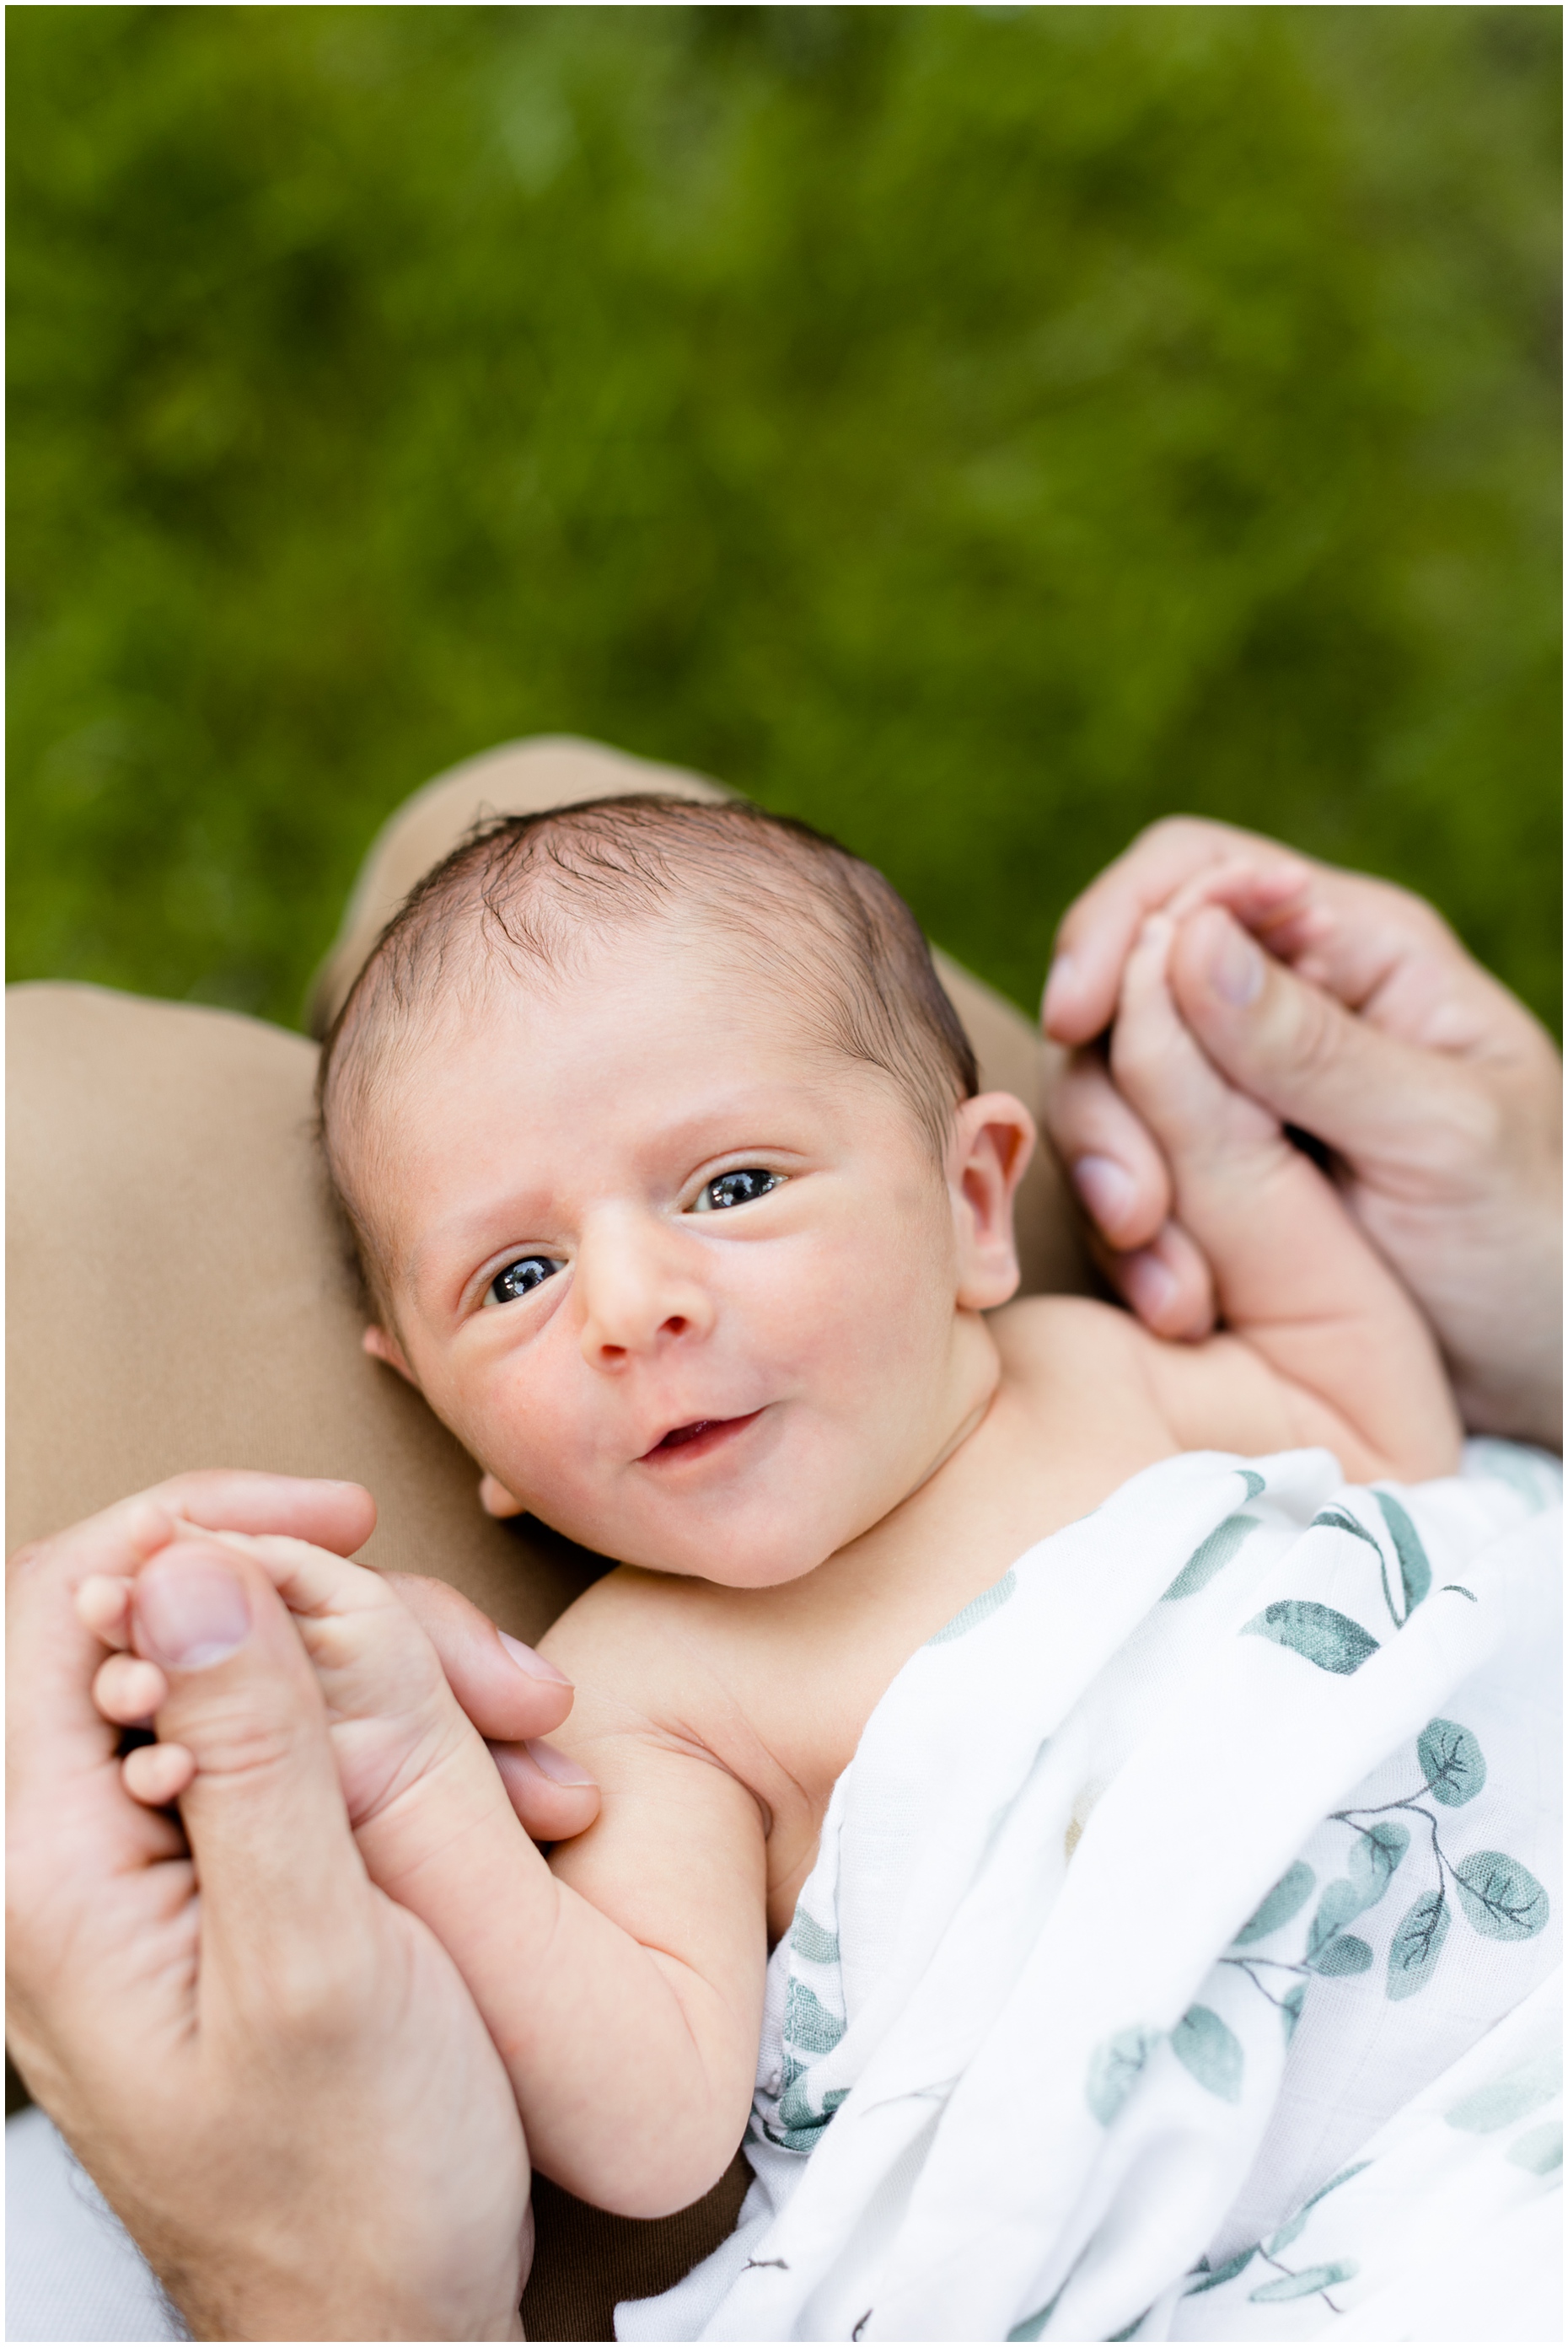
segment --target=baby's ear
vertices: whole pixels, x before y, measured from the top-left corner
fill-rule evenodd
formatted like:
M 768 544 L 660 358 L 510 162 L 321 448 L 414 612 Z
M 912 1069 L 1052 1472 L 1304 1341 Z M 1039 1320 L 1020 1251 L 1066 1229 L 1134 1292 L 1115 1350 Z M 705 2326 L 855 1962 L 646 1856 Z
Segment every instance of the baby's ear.
M 412 1384 L 417 1383 L 397 1338 L 377 1324 L 372 1324 L 364 1329 L 362 1338 L 362 1348 L 366 1353 L 393 1368 Z
M 517 1499 L 488 1471 L 482 1475 L 479 1486 L 480 1503 L 485 1512 L 493 1518 L 505 1519 L 525 1512 L 525 1503 Z
M 963 1102 L 957 1112 L 949 1143 L 948 1167 L 958 1245 L 958 1305 L 974 1310 L 985 1310 L 1006 1302 L 1016 1291 L 1020 1276 L 1012 1214 L 1015 1192 L 1036 1143 L 1035 1120 L 1021 1102 L 1009 1093 L 990 1092 Z

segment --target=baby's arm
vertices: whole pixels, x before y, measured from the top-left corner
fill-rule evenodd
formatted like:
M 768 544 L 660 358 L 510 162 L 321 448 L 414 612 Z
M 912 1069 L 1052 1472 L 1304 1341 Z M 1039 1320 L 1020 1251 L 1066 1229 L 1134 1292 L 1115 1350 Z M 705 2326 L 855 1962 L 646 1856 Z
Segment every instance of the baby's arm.
M 604 1796 L 589 1857 L 563 1844 L 580 1890 L 558 1877 L 517 1821 L 488 1751 L 453 1697 L 434 1650 L 412 1615 L 374 1573 L 292 1539 L 259 1539 L 241 1543 L 262 1563 L 290 1605 L 323 1685 L 343 1791 L 363 1860 L 376 1885 L 426 1922 L 458 1965 L 512 2077 L 535 2166 L 583 2198 L 621 2214 L 651 2218 L 684 2207 L 716 2182 L 742 2138 L 753 2090 L 765 1962 L 764 1831 L 757 1804 L 727 1771 L 600 1697 L 593 1757 Z M 106 1663 L 96 1691 L 102 1709 L 123 1723 L 157 1708 L 164 1685 L 153 1664 L 122 1654 Z M 140 1799 L 167 1799 L 178 1785 L 177 1748 L 157 1745 L 127 1758 L 127 1781 Z
M 1117 1085 L 1163 1147 L 1172 1173 L 1175 1217 L 1204 1249 L 1214 1272 L 1218 1312 L 1228 1334 L 1184 1348 L 1150 1340 L 1151 1370 L 1177 1440 L 1186 1448 L 1272 1449 L 1291 1442 L 1327 1444 L 1354 1480 L 1384 1474 L 1412 1481 L 1453 1471 L 1461 1429 L 1433 1336 L 1408 1292 L 1352 1221 L 1327 1175 L 1288 1139 L 1277 1118 L 1228 1085 L 1184 1025 L 1165 979 L 1175 919 L 1157 914 L 1146 921 L 1125 966 L 1110 1056 Z

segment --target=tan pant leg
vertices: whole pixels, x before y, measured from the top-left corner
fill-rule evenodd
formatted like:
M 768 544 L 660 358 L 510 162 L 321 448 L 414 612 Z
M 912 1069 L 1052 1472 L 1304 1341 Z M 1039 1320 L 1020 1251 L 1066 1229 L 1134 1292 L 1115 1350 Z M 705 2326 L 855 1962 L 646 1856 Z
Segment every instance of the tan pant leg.
M 222 1464 L 361 1480 L 374 1491 L 381 1514 L 366 1558 L 384 1567 L 437 1574 L 462 1588 L 515 1635 L 536 1638 L 584 1583 L 582 1563 L 568 1543 L 499 1528 L 477 1508 L 476 1468 L 415 1395 L 360 1351 L 361 1317 L 323 1198 L 311 1128 L 316 1048 L 299 1036 L 220 1010 L 143 999 L 77 985 L 32 984 L 8 992 L 8 1546 L 47 1533 L 180 1470 Z

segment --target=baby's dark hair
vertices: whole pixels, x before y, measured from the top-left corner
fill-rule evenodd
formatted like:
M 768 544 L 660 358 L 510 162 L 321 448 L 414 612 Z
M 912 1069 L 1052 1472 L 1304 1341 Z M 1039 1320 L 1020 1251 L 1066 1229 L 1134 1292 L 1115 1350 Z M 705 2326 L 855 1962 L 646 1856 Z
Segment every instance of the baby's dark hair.
M 473 992 L 497 961 L 519 974 L 558 975 L 582 965 L 583 948 L 624 924 L 689 915 L 783 991 L 830 1048 L 883 1071 L 902 1092 L 939 1160 L 956 1106 L 979 1090 L 974 1051 L 934 969 L 927 942 L 908 907 L 879 871 L 807 825 L 737 801 L 710 804 L 651 794 L 593 800 L 535 814 L 483 818 L 415 887 L 382 932 L 324 1039 L 317 1080 L 318 1131 L 335 1202 L 343 1213 L 373 1305 L 386 1305 L 373 1235 L 347 1181 L 338 1135 L 363 1120 L 384 1088 L 398 1045 L 436 999 Z

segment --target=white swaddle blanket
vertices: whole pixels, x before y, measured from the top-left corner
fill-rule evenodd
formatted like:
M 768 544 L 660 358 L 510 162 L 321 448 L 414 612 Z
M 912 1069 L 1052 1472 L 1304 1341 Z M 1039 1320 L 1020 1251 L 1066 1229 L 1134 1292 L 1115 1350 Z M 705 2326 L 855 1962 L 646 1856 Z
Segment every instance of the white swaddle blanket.
M 1557 2017 L 1561 1472 L 1539 1453 L 1476 1442 L 1460 1478 L 1398 1491 L 1347 1488 L 1330 1454 L 1308 1450 L 1244 1462 L 1211 1452 L 1163 1462 L 1035 1549 L 910 1660 L 879 1704 L 834 1796 L 791 1933 L 775 1952 L 748 2155 L 757 2174 L 735 2235 L 671 2292 L 617 2311 L 621 2340 L 1538 2339 L 1551 2328 L 1561 2147 Z

